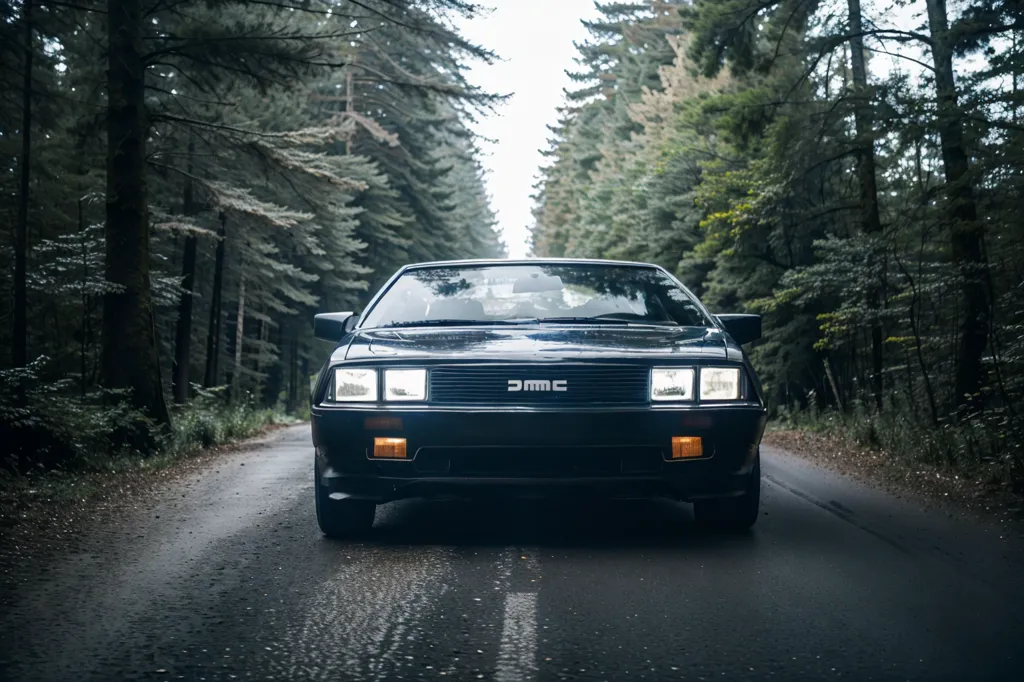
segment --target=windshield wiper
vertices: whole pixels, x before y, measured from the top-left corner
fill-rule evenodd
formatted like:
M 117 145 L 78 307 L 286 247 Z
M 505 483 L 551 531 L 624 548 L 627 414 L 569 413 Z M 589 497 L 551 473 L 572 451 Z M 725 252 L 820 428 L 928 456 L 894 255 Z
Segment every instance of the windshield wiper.
M 477 326 L 508 325 L 521 324 L 525 322 L 532 322 L 535 320 L 485 320 L 463 319 L 446 318 L 444 319 L 438 319 L 396 322 L 380 326 L 380 329 L 435 326 Z
M 623 318 L 605 317 L 550 317 L 538 318 L 537 323 L 559 323 L 568 324 L 623 325 L 662 326 L 679 326 L 675 323 L 670 321 L 660 322 L 651 322 L 639 320 L 632 320 Z
M 661 327 L 668 326 L 679 326 L 674 322 L 669 321 L 659 322 L 650 322 L 609 317 L 591 317 L 568 316 L 564 317 L 520 318 L 482 320 L 449 318 L 413 321 L 394 322 L 376 328 L 383 329 L 438 326 L 500 326 L 525 325 L 551 323 L 560 324 L 575 324 L 653 326 Z

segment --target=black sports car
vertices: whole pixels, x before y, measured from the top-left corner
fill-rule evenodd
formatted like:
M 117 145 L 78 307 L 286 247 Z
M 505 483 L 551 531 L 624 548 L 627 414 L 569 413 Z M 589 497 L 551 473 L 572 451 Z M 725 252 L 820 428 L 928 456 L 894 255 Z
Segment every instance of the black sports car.
M 405 266 L 376 294 L 362 314 L 332 313 L 315 316 L 315 336 L 338 344 L 321 371 L 312 396 L 312 431 L 315 448 L 315 499 L 318 525 L 327 536 L 348 536 L 372 527 L 376 504 L 409 497 L 505 493 L 560 496 L 576 493 L 634 497 L 666 496 L 693 502 L 696 521 L 731 528 L 748 528 L 757 519 L 760 487 L 759 446 L 766 418 L 760 384 L 741 346 L 760 337 L 761 321 L 757 315 L 713 315 L 676 279 L 656 265 L 593 260 L 495 260 L 427 263 Z

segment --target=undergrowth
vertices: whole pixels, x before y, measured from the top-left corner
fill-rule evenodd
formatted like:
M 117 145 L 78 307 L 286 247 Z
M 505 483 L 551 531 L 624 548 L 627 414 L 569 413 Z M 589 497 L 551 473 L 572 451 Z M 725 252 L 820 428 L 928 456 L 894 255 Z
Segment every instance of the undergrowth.
M 268 425 L 298 421 L 278 411 L 261 407 L 244 398 L 229 403 L 223 389 L 207 390 L 196 388 L 196 398 L 188 404 L 173 407 L 171 430 L 157 430 L 116 392 L 99 390 L 86 393 L 75 392 L 68 381 L 42 380 L 43 359 L 24 368 L 0 371 L 0 481 L 43 475 L 53 472 L 107 472 L 160 467 L 197 451 L 255 436 Z M 150 429 L 158 446 L 154 452 L 143 453 L 126 446 L 118 437 L 128 427 Z
M 837 437 L 862 447 L 883 452 L 888 456 L 910 464 L 921 463 L 976 477 L 984 477 L 986 482 L 1005 486 L 1018 495 L 1024 495 L 1024 420 L 1005 410 L 991 410 L 956 423 L 947 422 L 935 424 L 929 419 L 903 411 L 885 411 L 878 413 L 861 404 L 857 404 L 845 413 L 811 408 L 795 411 L 780 410 L 771 427 L 777 429 L 795 429 Z

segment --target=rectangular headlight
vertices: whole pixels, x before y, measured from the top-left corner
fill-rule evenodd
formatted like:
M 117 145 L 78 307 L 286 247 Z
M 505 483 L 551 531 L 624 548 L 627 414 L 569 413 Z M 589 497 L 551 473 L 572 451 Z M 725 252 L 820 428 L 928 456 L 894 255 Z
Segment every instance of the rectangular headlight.
M 373 369 L 335 369 L 333 398 L 335 402 L 371 402 L 377 400 L 377 372 Z
M 700 399 L 703 401 L 736 400 L 740 398 L 740 368 L 725 368 L 705 367 L 700 370 Z
M 690 368 L 653 368 L 651 372 L 651 401 L 683 401 L 694 400 L 694 370 Z
M 385 401 L 421 401 L 426 399 L 426 369 L 389 369 L 384 371 Z

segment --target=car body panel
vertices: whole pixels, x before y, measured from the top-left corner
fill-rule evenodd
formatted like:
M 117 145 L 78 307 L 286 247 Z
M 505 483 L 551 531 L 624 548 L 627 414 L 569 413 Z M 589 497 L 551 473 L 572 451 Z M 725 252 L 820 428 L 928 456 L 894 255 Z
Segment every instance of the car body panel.
M 486 328 L 476 327 L 446 327 L 442 328 L 358 331 L 353 335 L 345 355 L 346 360 L 369 360 L 393 358 L 435 358 L 460 357 L 469 354 L 482 359 L 509 359 L 522 356 L 535 358 L 598 357 L 613 355 L 619 357 L 683 356 L 727 358 L 728 350 L 721 332 L 691 327 L 662 327 L 556 326 L 542 323 L 537 325 Z
M 356 408 L 317 408 L 313 417 L 313 437 L 321 464 L 322 484 L 343 495 L 383 502 L 408 496 L 465 493 L 480 486 L 523 493 L 531 482 L 544 486 L 548 494 L 563 494 L 573 489 L 625 496 L 656 494 L 688 500 L 741 494 L 755 459 L 766 416 L 760 406 L 754 403 L 713 409 L 595 409 L 585 410 L 465 408 L 426 409 L 409 407 L 387 410 Z M 570 457 L 582 451 L 605 455 L 614 450 L 621 463 L 618 471 L 603 470 L 600 476 L 575 475 L 567 466 L 525 476 L 512 465 L 485 475 L 451 476 L 451 460 L 462 447 L 498 454 L 501 449 L 513 449 L 524 457 L 536 452 L 546 457 Z M 686 461 L 666 461 L 672 435 L 703 436 L 707 449 L 704 457 Z M 370 458 L 374 437 L 406 437 L 412 457 L 407 461 L 383 461 Z M 443 450 L 449 455 L 449 466 L 424 470 L 418 464 L 427 449 Z M 659 450 L 661 457 L 651 458 L 660 466 L 628 468 L 632 452 Z M 401 418 L 401 428 L 367 428 L 367 424 L 384 416 Z

